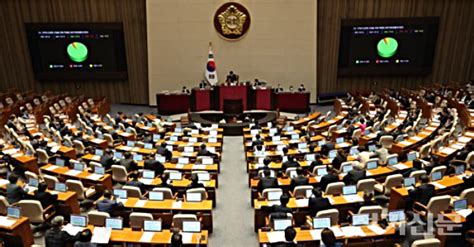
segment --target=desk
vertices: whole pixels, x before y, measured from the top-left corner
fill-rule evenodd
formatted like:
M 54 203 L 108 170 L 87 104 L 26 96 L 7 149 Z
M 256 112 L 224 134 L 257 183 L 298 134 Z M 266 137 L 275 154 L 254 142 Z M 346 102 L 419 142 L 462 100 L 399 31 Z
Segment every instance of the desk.
M 291 126 L 299 127 L 305 125 L 307 125 L 309 122 L 314 120 L 318 118 L 321 114 L 320 112 L 314 112 L 309 115 L 305 117 L 299 119 L 291 122 L 290 123 Z
M 409 151 L 415 148 L 420 144 L 428 140 L 429 140 L 430 136 L 434 135 L 437 130 L 438 130 L 440 126 L 440 122 L 431 122 L 428 127 L 427 127 L 420 132 L 415 136 L 409 138 L 401 142 L 395 143 L 392 146 L 391 151 L 392 153 L 396 153 L 400 155 Z
M 219 96 L 219 110 L 223 111 L 224 101 L 225 99 L 234 100 L 241 99 L 243 108 L 244 111 L 249 109 L 248 106 L 248 92 L 247 92 L 249 87 L 244 85 L 232 86 L 221 85 L 221 86 L 216 87 L 218 88 Z
M 98 183 L 102 184 L 105 188 L 110 189 L 112 189 L 112 176 L 109 174 L 105 174 L 101 177 L 100 178 L 90 177 L 96 175 L 87 171 L 83 171 L 76 175 L 69 175 L 68 172 L 74 170 L 67 167 L 59 167 L 55 165 L 49 164 L 48 164 L 40 168 L 42 172 L 77 179 L 87 182 L 90 185 L 95 185 Z
M 193 108 L 192 106 L 193 111 L 202 111 L 211 110 L 212 106 L 211 101 L 212 89 L 204 89 L 194 88 L 193 90 L 192 88 Z
M 275 108 L 283 112 L 305 113 L 309 111 L 310 96 L 310 92 L 302 92 L 304 93 L 296 92 L 281 92 L 279 93 L 275 93 Z
M 160 94 L 156 94 L 156 100 L 158 112 L 159 114 L 168 115 L 176 114 L 181 113 L 185 113 L 189 111 L 190 107 L 190 96 L 189 94 L 185 94 L 179 93 L 170 94 L 158 93 Z
M 29 220 L 27 217 L 21 217 L 21 218 L 16 220 L 16 221 L 13 225 L 8 227 L 6 226 L 0 226 L 0 231 L 10 233 L 14 235 L 18 236 L 22 239 L 23 245 L 23 246 L 28 247 L 34 244 L 34 240 L 32 231 Z
M 268 88 L 257 88 L 253 90 L 254 95 L 254 99 L 253 101 L 255 105 L 254 105 L 253 109 L 260 110 L 271 110 L 273 109 L 272 104 L 272 99 L 273 93 L 272 89 Z

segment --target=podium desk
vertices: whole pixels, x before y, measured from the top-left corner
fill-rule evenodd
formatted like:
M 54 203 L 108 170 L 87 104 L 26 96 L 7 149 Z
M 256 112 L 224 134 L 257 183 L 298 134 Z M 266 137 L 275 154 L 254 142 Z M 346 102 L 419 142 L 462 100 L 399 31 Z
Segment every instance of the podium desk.
M 223 110 L 224 108 L 224 100 L 236 100 L 241 99 L 243 108 L 244 111 L 249 109 L 248 106 L 248 91 L 249 87 L 247 86 L 242 85 L 232 86 L 223 85 L 218 87 L 219 97 L 219 110 Z
M 204 89 L 194 88 L 192 91 L 192 98 L 193 106 L 191 107 L 193 111 L 204 111 L 211 110 L 212 106 L 211 97 L 212 99 L 212 89 Z
M 275 94 L 275 108 L 279 109 L 280 111 L 287 112 L 301 113 L 305 113 L 309 111 L 310 93 L 308 92 L 298 93 L 300 92 L 281 92 Z
M 160 114 L 169 115 L 183 113 L 187 113 L 190 108 L 190 95 L 188 94 L 184 94 L 180 93 L 176 94 L 168 94 L 158 93 L 160 94 L 156 94 L 156 100 L 158 112 Z

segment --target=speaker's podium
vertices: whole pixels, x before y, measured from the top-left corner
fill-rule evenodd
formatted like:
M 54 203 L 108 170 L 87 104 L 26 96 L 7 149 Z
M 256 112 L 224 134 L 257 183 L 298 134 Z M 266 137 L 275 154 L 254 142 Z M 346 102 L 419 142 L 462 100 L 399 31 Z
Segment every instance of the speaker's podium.
M 223 113 L 226 115 L 239 115 L 243 114 L 243 106 L 242 99 L 226 99 L 224 100 Z

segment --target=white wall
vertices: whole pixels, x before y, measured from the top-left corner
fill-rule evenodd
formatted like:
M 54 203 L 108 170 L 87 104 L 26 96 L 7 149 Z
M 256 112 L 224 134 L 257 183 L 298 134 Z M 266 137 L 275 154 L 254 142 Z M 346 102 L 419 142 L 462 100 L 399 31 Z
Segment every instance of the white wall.
M 219 80 L 223 82 L 228 71 L 232 70 L 240 76 L 241 81 L 253 80 L 255 78 L 268 81 L 271 85 L 282 84 L 286 89 L 291 85 L 297 86 L 301 83 L 305 84 L 307 89 L 311 91 L 311 101 L 316 102 L 316 0 L 249 0 L 235 1 L 244 5 L 250 13 L 251 19 L 251 26 L 246 36 L 240 40 L 234 42 L 223 40 L 214 29 L 213 21 L 214 13 L 220 5 L 229 1 L 219 0 L 147 0 L 147 26 L 150 106 L 156 104 L 155 94 L 163 90 L 178 90 L 183 86 L 192 87 L 197 85 L 204 77 L 204 71 L 207 60 L 208 43 L 212 41 L 217 68 Z

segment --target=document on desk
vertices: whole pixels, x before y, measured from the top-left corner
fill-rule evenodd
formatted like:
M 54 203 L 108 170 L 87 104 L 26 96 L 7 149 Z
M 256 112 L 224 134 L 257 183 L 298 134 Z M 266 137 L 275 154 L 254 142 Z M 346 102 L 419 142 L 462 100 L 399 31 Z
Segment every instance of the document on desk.
M 180 169 L 184 168 L 184 164 L 177 164 L 175 165 L 176 169 Z
M 13 148 L 11 149 L 3 150 L 2 152 L 5 154 L 12 155 L 18 152 L 20 150 L 18 149 Z
M 397 169 L 397 170 L 401 170 L 408 169 L 408 166 L 407 166 L 403 164 L 400 163 L 398 164 L 391 166 Z
M 50 165 L 49 167 L 45 168 L 46 170 L 51 171 L 55 170 L 55 169 L 59 167 L 55 165 Z
M 456 213 L 464 217 L 465 218 L 472 213 L 472 209 L 464 209 L 456 211 Z
M 267 201 L 267 205 L 270 206 L 277 205 L 281 205 L 281 202 L 278 200 L 274 200 L 270 201 Z
M 4 186 L 10 183 L 9 182 L 7 179 L 1 179 L 0 177 L 0 187 Z
M 430 183 L 439 189 L 444 189 L 447 187 L 443 185 L 438 183 L 439 182 L 432 182 Z
M 139 241 L 139 242 L 150 243 L 152 240 L 155 234 L 155 232 L 148 232 L 144 231 L 142 235 Z
M 467 143 L 471 141 L 471 138 L 463 136 L 459 138 L 458 137 L 458 141 L 463 143 Z
M 95 173 L 93 174 L 89 174 L 91 175 L 87 176 L 88 179 L 93 180 L 99 180 L 101 179 L 103 175 L 99 174 L 95 174 Z
M 194 153 L 192 152 L 183 152 L 182 151 L 181 156 L 188 157 L 192 157 Z
M 93 235 L 91 241 L 91 243 L 104 244 L 108 244 L 111 234 L 112 230 L 111 228 L 99 227 L 95 227 L 93 231 Z
M 9 219 L 9 218 L 4 216 L 0 216 L 0 226 L 9 227 L 10 227 L 16 223 L 16 220 L 14 219 Z
M 65 225 L 62 229 L 62 230 L 67 232 L 68 234 L 73 236 L 82 231 L 83 230 L 85 229 L 82 227 L 73 226 L 73 225 L 69 223 L 70 224 Z
M 53 153 L 57 153 L 58 149 L 59 151 L 60 146 L 58 145 L 56 146 L 54 146 L 49 150 Z
M 286 242 L 285 236 L 285 232 L 283 231 L 275 231 L 271 232 L 267 232 L 267 237 L 269 242 L 271 243 L 282 242 Z
M 127 146 L 123 146 L 119 149 L 126 151 L 128 151 L 132 150 L 132 147 Z
M 182 207 L 182 201 L 174 201 L 172 204 L 172 208 L 175 209 L 181 209 Z
M 320 229 L 316 229 L 318 230 L 311 230 L 310 233 L 312 237 L 313 240 L 320 240 L 321 238 L 321 234 L 322 230 Z
M 348 202 L 363 202 L 363 198 L 360 196 L 356 194 L 352 195 L 343 195 L 343 198 Z
M 448 147 L 443 147 L 445 148 L 441 148 L 440 150 L 442 153 L 449 154 L 456 152 L 458 150 Z
M 386 230 L 382 228 L 378 225 L 371 225 L 367 227 L 370 229 L 370 230 L 378 235 L 381 235 L 385 234 Z
M 331 196 L 327 196 L 329 197 L 325 197 L 329 200 L 330 204 L 334 204 L 334 200 Z
M 333 232 L 336 238 L 337 237 L 343 237 L 344 235 L 344 234 L 340 228 L 341 227 L 330 227 L 330 228 Z
M 147 185 L 151 185 L 154 180 L 155 179 L 143 178 L 139 178 L 139 181 Z
M 345 237 L 363 236 L 367 236 L 366 235 L 361 228 L 361 227 L 348 226 L 346 227 L 341 227 L 341 231 L 342 231 Z
M 296 200 L 295 201 L 297 206 L 300 207 L 308 207 L 309 201 L 309 199 L 298 199 Z
M 403 146 L 409 146 L 413 144 L 409 141 L 403 141 L 399 143 Z
M 68 171 L 64 174 L 71 176 L 76 176 L 82 172 L 83 171 L 74 170 L 70 170 Z
M 135 204 L 134 206 L 137 207 L 144 207 L 146 204 L 147 200 L 138 200 Z
M 417 136 L 413 136 L 412 139 L 418 142 L 419 141 L 420 141 L 424 138 Z
M 461 143 L 455 143 L 457 144 L 453 144 L 451 147 L 455 149 L 458 149 L 459 150 L 464 148 L 464 145 Z
M 205 170 L 206 169 L 206 165 L 202 165 L 194 164 L 193 167 L 193 169 L 200 170 Z
M 122 198 L 118 198 L 116 199 L 119 203 L 120 202 L 125 205 L 126 204 L 128 199 Z
M 351 146 L 349 143 L 343 142 L 345 143 L 336 144 L 341 148 L 343 148 Z

